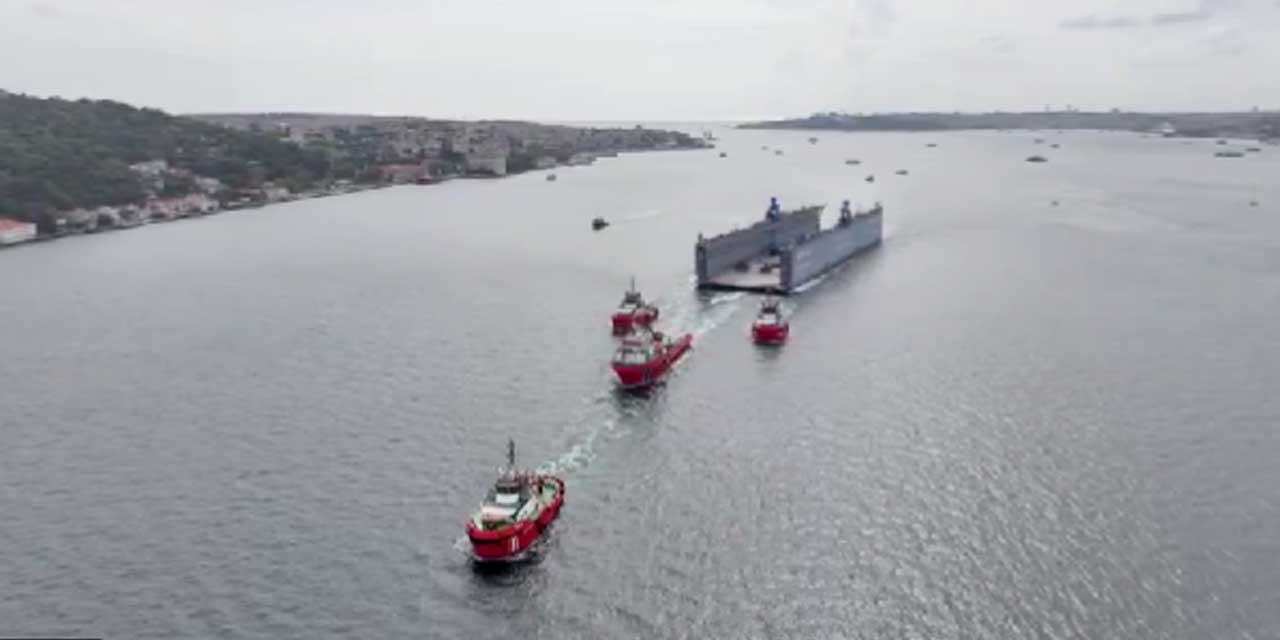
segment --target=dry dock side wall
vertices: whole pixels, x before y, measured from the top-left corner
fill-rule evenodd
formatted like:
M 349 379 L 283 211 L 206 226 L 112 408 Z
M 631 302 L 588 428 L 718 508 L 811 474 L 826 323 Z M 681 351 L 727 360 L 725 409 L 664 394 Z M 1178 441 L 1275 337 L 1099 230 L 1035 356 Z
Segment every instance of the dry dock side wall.
M 883 214 L 878 211 L 857 215 L 849 224 L 828 229 L 789 250 L 782 261 L 781 285 L 784 290 L 789 290 L 804 283 L 843 262 L 856 253 L 879 243 L 881 238 Z
M 784 215 L 779 220 L 758 222 L 749 227 L 702 240 L 697 244 L 695 259 L 698 281 L 702 284 L 743 262 L 765 254 L 771 245 L 779 248 L 783 248 L 800 238 L 818 233 L 822 207 L 806 207 Z

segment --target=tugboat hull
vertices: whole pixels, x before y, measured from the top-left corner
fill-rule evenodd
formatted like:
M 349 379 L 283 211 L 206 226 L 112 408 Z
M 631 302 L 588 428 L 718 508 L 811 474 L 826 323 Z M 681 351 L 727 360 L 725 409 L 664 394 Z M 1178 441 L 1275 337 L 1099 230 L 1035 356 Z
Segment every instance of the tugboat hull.
M 660 381 L 674 365 L 692 347 L 692 334 L 686 334 L 668 346 L 660 357 L 642 364 L 621 364 L 616 362 L 611 365 L 618 378 L 618 385 L 624 389 L 642 389 L 652 386 Z
M 789 324 L 754 324 L 752 327 L 752 338 L 756 344 L 765 345 L 780 345 L 786 342 L 789 335 Z
M 492 530 L 482 529 L 472 520 L 467 521 L 466 530 L 472 546 L 472 559 L 480 563 L 492 563 L 515 562 L 524 558 L 529 550 L 540 538 L 553 521 L 557 518 L 564 501 L 565 485 L 563 480 L 554 476 L 544 476 L 543 480 L 556 486 L 553 500 L 543 508 L 535 518 L 520 521 L 510 526 Z

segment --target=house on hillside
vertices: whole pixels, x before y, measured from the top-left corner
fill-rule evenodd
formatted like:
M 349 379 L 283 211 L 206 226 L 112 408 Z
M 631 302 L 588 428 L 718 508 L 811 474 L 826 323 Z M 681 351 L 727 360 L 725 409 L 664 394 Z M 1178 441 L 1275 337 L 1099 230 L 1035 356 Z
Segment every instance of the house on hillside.
M 0 246 L 5 246 L 23 243 L 32 240 L 36 237 L 37 229 L 35 224 L 14 219 L 0 217 Z

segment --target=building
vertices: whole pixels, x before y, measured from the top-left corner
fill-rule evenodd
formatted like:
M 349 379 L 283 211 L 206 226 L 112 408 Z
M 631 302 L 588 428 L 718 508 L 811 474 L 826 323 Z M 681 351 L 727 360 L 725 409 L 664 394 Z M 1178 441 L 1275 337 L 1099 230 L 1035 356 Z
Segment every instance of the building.
M 29 241 L 35 238 L 37 231 L 37 227 L 35 224 L 9 218 L 0 218 L 0 246 L 4 246 L 17 244 Z
M 507 172 L 507 155 L 505 151 L 498 149 L 478 149 L 465 154 L 465 168 L 468 173 L 483 173 L 498 176 L 504 176 Z
M 423 167 L 418 164 L 390 164 L 380 166 L 379 171 L 383 180 L 393 184 L 404 184 L 418 181 L 425 173 Z

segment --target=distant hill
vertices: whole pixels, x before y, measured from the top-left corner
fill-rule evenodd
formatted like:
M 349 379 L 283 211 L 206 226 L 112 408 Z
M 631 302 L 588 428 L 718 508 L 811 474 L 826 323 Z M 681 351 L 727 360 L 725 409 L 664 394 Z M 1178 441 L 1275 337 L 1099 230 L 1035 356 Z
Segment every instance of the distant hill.
M 329 174 L 327 155 L 260 133 L 235 130 L 150 109 L 141 109 L 113 101 L 46 99 L 0 91 L 0 215 L 35 220 L 43 214 L 75 208 L 135 203 L 147 196 L 143 185 L 129 164 L 152 160 L 165 160 L 172 167 L 205 177 L 215 178 L 233 189 L 265 180 L 279 181 L 300 189 Z M 179 184 L 167 188 L 178 191 L 190 187 Z
M 1266 138 L 1280 135 L 1280 114 L 1271 112 L 1180 113 L 1096 112 L 1067 111 L 1063 112 L 1030 112 L 1016 113 L 998 112 L 974 114 L 956 113 L 914 113 L 855 115 L 832 112 L 791 119 L 747 123 L 738 126 L 745 129 L 792 129 L 858 131 L 925 131 L 983 129 L 1086 129 L 1102 130 L 1156 131 L 1168 123 L 1180 135 L 1200 137 L 1233 137 Z

